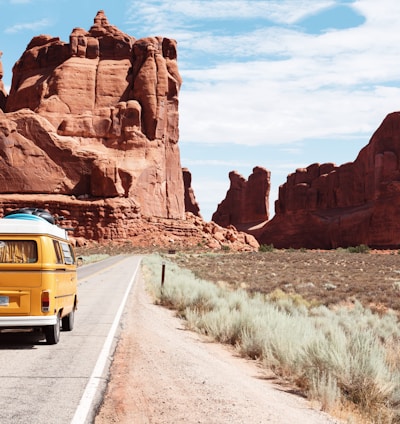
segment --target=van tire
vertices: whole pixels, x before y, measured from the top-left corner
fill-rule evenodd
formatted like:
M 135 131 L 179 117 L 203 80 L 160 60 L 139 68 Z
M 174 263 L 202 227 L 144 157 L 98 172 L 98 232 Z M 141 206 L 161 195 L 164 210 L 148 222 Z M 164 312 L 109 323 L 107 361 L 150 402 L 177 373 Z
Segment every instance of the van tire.
M 47 344 L 53 345 L 58 343 L 60 339 L 60 334 L 61 320 L 59 315 L 58 314 L 56 324 L 44 327 L 44 333 L 46 338 Z
M 63 331 L 72 331 L 74 326 L 74 314 L 75 310 L 73 309 L 69 314 L 62 318 L 62 327 Z

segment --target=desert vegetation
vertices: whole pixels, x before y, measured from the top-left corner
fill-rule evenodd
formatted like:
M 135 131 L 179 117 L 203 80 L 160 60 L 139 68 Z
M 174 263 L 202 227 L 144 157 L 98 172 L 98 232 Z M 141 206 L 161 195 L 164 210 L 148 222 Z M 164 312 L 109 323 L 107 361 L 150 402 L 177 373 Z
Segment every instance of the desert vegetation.
M 400 334 L 398 311 L 400 259 L 396 252 L 386 255 L 368 253 L 368 249 L 341 250 L 329 252 L 284 251 L 266 249 L 261 252 L 235 254 L 225 253 L 216 254 L 180 253 L 173 255 L 146 255 L 143 261 L 143 273 L 157 302 L 173 309 L 186 321 L 188 328 L 203 333 L 216 341 L 233 345 L 241 355 L 259 361 L 266 369 L 274 371 L 274 375 L 314 401 L 323 409 L 352 423 L 400 423 Z M 160 284 L 164 262 L 164 285 Z

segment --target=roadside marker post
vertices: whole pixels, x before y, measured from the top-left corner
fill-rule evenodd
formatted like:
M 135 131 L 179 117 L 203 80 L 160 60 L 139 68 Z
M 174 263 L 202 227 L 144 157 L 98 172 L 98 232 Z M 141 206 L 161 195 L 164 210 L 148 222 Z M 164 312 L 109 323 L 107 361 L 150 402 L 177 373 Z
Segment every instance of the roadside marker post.
M 164 287 L 165 275 L 165 262 L 163 262 L 162 265 L 161 283 L 161 287 L 163 288 Z

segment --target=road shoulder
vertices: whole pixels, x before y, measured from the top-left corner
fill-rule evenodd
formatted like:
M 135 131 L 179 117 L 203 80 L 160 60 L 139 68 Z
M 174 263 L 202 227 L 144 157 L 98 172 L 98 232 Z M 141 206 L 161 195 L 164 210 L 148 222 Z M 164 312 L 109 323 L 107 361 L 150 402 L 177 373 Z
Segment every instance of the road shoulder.
M 331 424 L 337 422 L 325 414 L 313 409 L 305 399 L 287 392 L 270 381 L 266 372 L 253 361 L 248 361 L 235 355 L 234 350 L 208 341 L 200 335 L 186 330 L 181 320 L 175 317 L 173 311 L 154 305 L 144 287 L 143 278 L 139 276 L 131 292 L 123 319 L 121 337 L 116 350 L 110 372 L 110 381 L 94 424 L 125 423 L 145 424 L 150 423 L 164 424 L 171 423 L 201 423 L 214 424 L 264 423 Z

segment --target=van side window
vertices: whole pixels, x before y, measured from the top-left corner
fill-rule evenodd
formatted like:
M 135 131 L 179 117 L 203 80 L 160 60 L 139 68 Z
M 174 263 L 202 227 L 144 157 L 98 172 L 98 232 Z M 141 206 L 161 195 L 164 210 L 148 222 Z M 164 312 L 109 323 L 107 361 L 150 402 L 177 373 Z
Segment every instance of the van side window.
M 38 261 L 37 245 L 35 241 L 31 240 L 0 240 L 0 263 L 34 263 Z
M 69 244 L 64 242 L 60 242 L 64 257 L 64 263 L 69 265 L 75 263 L 75 258 L 72 250 Z
M 64 263 L 62 251 L 60 245 L 58 241 L 54 240 L 53 239 L 53 243 L 56 256 L 56 263 L 58 264 L 62 264 Z

